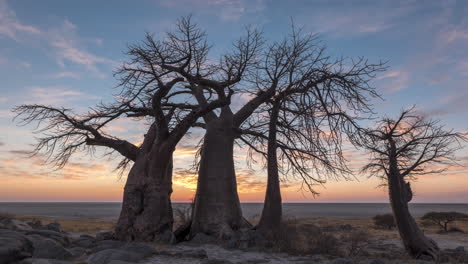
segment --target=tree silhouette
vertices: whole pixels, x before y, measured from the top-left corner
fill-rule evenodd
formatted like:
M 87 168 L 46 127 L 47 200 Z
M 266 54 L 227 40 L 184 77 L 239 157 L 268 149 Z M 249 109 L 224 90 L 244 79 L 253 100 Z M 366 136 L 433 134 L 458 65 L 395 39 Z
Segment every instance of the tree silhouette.
M 257 80 L 262 80 L 262 83 L 274 83 L 275 87 L 271 97 L 258 108 L 255 115 L 241 126 L 241 139 L 250 149 L 250 158 L 254 152 L 262 154 L 266 163 L 268 178 L 264 207 L 258 228 L 263 231 L 273 231 L 280 223 L 282 215 L 280 184 L 279 176 L 299 178 L 306 189 L 314 194 L 313 184 L 323 184 L 328 177 L 350 177 L 350 172 L 345 163 L 342 150 L 343 135 L 347 134 L 351 140 L 359 134 L 357 119 L 371 113 L 370 98 L 379 96 L 369 82 L 377 73 L 386 70 L 384 63 L 371 64 L 362 58 L 356 60 L 340 58 L 333 59 L 325 54 L 325 50 L 314 35 L 305 34 L 293 26 L 290 35 L 280 42 L 276 43 L 269 51 L 267 57 L 268 64 L 259 73 Z
M 409 181 L 420 175 L 440 173 L 446 169 L 440 165 L 454 164 L 455 158 L 454 153 L 461 148 L 461 142 L 467 140 L 466 135 L 445 129 L 437 120 L 430 120 L 416 113 L 414 107 L 408 110 L 403 111 L 397 119 L 384 118 L 376 124 L 376 128 L 367 130 L 367 138 L 361 143 L 372 154 L 369 163 L 362 169 L 371 175 L 380 177 L 388 183 L 389 194 L 394 216 L 401 238 L 406 249 L 411 256 L 418 258 L 424 255 L 437 259 L 439 250 L 437 244 L 431 239 L 425 236 L 418 227 L 408 208 L 408 203 L 413 199 L 413 193 Z
M 363 59 L 347 61 L 342 58 L 334 60 L 324 54 L 324 50 L 315 36 L 297 31 L 293 28 L 292 32 L 282 40 L 266 46 L 259 33 L 248 33 L 246 42 L 240 42 L 235 47 L 243 47 L 244 52 L 239 54 L 251 54 L 254 61 L 241 76 L 233 94 L 238 96 L 249 95 L 250 99 L 235 112 L 232 104 L 221 108 L 219 115 L 212 113 L 204 116 L 204 124 L 199 124 L 207 130 L 200 153 L 199 174 L 191 234 L 201 232 L 229 238 L 232 231 L 244 225 L 237 193 L 233 154 L 233 146 L 236 139 L 250 146 L 258 140 L 267 139 L 264 135 L 267 127 L 259 125 L 255 112 L 269 111 L 267 105 L 275 101 L 283 105 L 287 101 L 289 110 L 285 116 L 294 117 L 289 121 L 283 122 L 280 131 L 290 130 L 281 136 L 284 140 L 280 145 L 285 157 L 290 159 L 291 169 L 307 182 L 316 180 L 309 176 L 306 157 L 316 155 L 317 159 L 308 159 L 315 162 L 321 158 L 320 153 L 325 147 L 311 155 L 314 144 L 326 144 L 323 142 L 313 141 L 316 137 L 306 138 L 312 135 L 300 130 L 309 126 L 319 126 L 319 113 L 323 108 L 318 108 L 313 104 L 333 104 L 333 100 L 349 103 L 350 109 L 361 110 L 368 110 L 368 97 L 377 96 L 373 88 L 367 85 L 368 78 L 385 69 L 382 63 L 372 64 Z M 337 111 L 327 117 L 338 123 L 343 122 L 343 113 Z M 209 82 L 203 79 L 193 81 L 210 88 Z M 329 147 L 338 147 L 338 143 L 328 140 Z M 317 110 L 317 119 L 306 118 Z M 308 147 L 299 146 L 301 140 L 308 142 Z M 328 110 L 335 111 L 339 103 L 330 106 Z M 194 75 L 184 72 L 183 74 L 195 80 Z M 323 161 L 330 168 L 335 166 L 328 161 Z M 207 98 L 197 98 L 201 104 Z M 250 57 L 246 55 L 236 55 L 235 57 Z M 274 162 L 272 153 L 268 160 Z M 337 135 L 329 139 L 339 139 Z M 322 103 L 317 96 L 322 96 Z M 259 144 L 266 146 L 266 141 Z M 331 159 L 331 154 L 325 158 Z M 305 109 L 312 106 L 312 110 Z M 346 125 L 339 124 L 342 128 Z
M 133 162 L 126 181 L 122 209 L 116 228 L 116 234 L 119 239 L 152 241 L 157 240 L 169 241 L 173 240 L 172 228 L 173 218 L 170 196 L 172 192 L 172 158 L 176 145 L 199 118 L 216 108 L 229 104 L 232 92 L 229 86 L 230 80 L 225 80 L 226 95 L 198 105 L 191 95 L 201 88 L 179 73 L 182 69 L 191 69 L 203 61 L 208 47 L 204 40 L 204 33 L 190 25 L 190 18 L 184 18 L 178 21 L 176 31 L 168 34 L 163 40 L 158 41 L 148 34 L 143 42 L 129 46 L 127 54 L 131 59 L 116 71 L 116 75 L 120 81 L 121 92 L 115 98 L 115 102 L 110 104 L 99 104 L 84 114 L 76 114 L 70 109 L 39 105 L 21 105 L 14 109 L 20 124 L 38 123 L 38 132 L 45 136 L 39 138 L 34 153 L 46 153 L 49 157 L 48 161 L 59 167 L 63 167 L 74 153 L 81 151 L 94 152 L 96 146 L 104 146 L 123 155 L 124 159 L 118 167 L 124 167 Z M 141 145 L 137 146 L 127 141 L 108 134 L 103 131 L 110 123 L 119 118 L 132 118 L 145 119 L 150 125 Z M 244 61 L 233 58 L 231 62 L 241 67 Z

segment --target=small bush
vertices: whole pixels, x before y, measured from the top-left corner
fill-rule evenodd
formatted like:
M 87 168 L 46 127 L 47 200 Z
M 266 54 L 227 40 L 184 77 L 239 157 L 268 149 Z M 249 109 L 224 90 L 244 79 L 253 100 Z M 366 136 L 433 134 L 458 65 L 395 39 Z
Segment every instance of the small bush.
M 363 230 L 358 230 L 345 235 L 342 239 L 343 241 L 347 243 L 347 255 L 350 256 L 355 256 L 360 254 L 364 252 L 365 247 L 368 245 L 370 234 Z
M 177 225 L 177 226 L 181 226 L 186 225 L 186 224 L 191 222 L 192 207 L 190 206 L 186 207 L 180 208 L 175 208 L 174 211 L 174 217 L 176 221 Z
M 339 240 L 333 235 L 331 233 L 325 232 L 318 227 L 312 224 L 298 224 L 295 219 L 286 219 L 278 229 L 277 232 L 272 233 L 269 237 L 263 237 L 261 241 L 257 241 L 258 245 L 276 250 L 293 254 L 318 254 L 339 255 Z
M 448 232 L 448 225 L 452 222 L 456 221 L 457 220 L 467 219 L 468 215 L 463 213 L 457 212 L 429 212 L 424 215 L 421 219 L 427 223 L 425 224 L 431 224 L 439 226 L 444 232 Z
M 374 225 L 380 228 L 383 228 L 391 230 L 392 228 L 396 227 L 396 224 L 394 219 L 393 214 L 384 214 L 380 215 L 377 215 L 373 217 Z

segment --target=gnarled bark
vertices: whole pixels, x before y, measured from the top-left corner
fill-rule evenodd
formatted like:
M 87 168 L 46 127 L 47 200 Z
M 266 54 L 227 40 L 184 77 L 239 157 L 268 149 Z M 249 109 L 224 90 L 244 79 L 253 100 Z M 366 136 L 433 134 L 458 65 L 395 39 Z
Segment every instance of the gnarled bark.
M 412 193 L 410 184 L 405 181 L 399 172 L 396 163 L 395 159 L 391 164 L 390 172 L 388 176 L 389 195 L 393 212 L 400 236 L 406 250 L 412 257 L 419 258 L 425 255 L 437 260 L 439 252 L 439 248 L 435 241 L 425 236 L 423 232 L 419 228 L 416 222 L 409 212 L 408 203 L 412 198 Z
M 172 207 L 170 198 L 172 191 L 172 157 L 173 151 L 162 148 L 162 149 L 155 147 L 148 153 L 143 153 L 139 155 L 128 176 L 124 191 L 122 210 L 116 228 L 116 235 L 119 240 L 158 241 L 170 242 L 174 239 L 172 232 L 173 220 Z
M 191 229 L 191 237 L 200 232 L 226 239 L 231 235 L 232 231 L 238 229 L 243 223 L 241 208 L 237 190 L 237 186 L 233 156 L 233 150 L 235 135 L 232 125 L 232 121 L 233 115 L 229 108 L 223 107 L 220 117 L 207 122 L 205 137 L 201 152 L 201 156 L 197 189 L 195 199 L 195 204 Z

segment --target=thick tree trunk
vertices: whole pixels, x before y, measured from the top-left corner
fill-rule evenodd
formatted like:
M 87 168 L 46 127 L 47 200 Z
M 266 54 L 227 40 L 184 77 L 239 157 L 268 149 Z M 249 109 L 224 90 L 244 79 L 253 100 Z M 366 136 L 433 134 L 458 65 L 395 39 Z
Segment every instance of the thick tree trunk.
M 439 249 L 436 243 L 431 239 L 425 236 L 418 226 L 416 222 L 409 212 L 408 203 L 412 198 L 412 193 L 410 184 L 405 182 L 403 178 L 398 171 L 395 162 L 390 171 L 388 177 L 389 193 L 391 205 L 400 236 L 407 252 L 414 258 L 419 258 L 424 255 L 429 256 L 435 260 L 438 260 Z
M 134 164 L 128 176 L 124 191 L 122 210 L 116 228 L 116 237 L 121 240 L 134 241 L 160 241 L 169 242 L 174 241 L 172 230 L 173 224 L 173 215 L 170 197 L 172 192 L 172 162 L 173 148 L 164 147 L 160 144 L 152 144 L 148 152 L 142 150 Z
M 232 113 L 227 106 L 222 111 L 219 117 L 207 123 L 205 136 L 203 146 L 202 146 L 197 189 L 195 199 L 195 204 L 192 218 L 191 237 L 198 233 L 203 233 L 216 236 L 223 239 L 227 239 L 232 235 L 232 231 L 238 229 L 243 223 L 241 208 L 237 190 L 237 186 L 233 156 L 233 149 L 235 134 L 232 125 Z
M 272 109 L 270 118 L 268 142 L 267 163 L 267 172 L 268 176 L 267 181 L 267 187 L 264 205 L 261 217 L 257 228 L 263 233 L 267 235 L 272 234 L 277 230 L 281 223 L 282 217 L 282 202 L 279 178 L 277 156 L 277 144 L 276 139 L 277 127 L 276 123 L 278 118 L 279 105 L 275 104 Z

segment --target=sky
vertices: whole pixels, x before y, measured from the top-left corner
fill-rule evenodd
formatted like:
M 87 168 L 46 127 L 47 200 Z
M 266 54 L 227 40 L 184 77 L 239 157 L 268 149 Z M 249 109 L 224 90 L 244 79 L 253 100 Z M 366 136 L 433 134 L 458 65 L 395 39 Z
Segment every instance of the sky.
M 267 41 L 279 40 L 287 34 L 292 21 L 306 32 L 317 34 L 331 56 L 364 57 L 371 62 L 386 61 L 390 69 L 378 75 L 372 83 L 384 99 L 373 101 L 377 116 L 395 116 L 402 109 L 416 104 L 418 110 L 458 131 L 468 132 L 468 1 L 351 1 L 195 0 L 176 0 L 104 1 L 18 0 L 14 1 L 0 0 L 0 146 L 0 201 L 121 201 L 125 178 L 114 170 L 119 157 L 102 157 L 100 150 L 92 157 L 77 153 L 65 168 L 57 170 L 46 164 L 44 156 L 29 156 L 35 140 L 34 126 L 18 126 L 10 109 L 19 104 L 34 103 L 73 108 L 77 112 L 84 112 L 88 107 L 100 102 L 111 102 L 117 84 L 112 72 L 127 58 L 124 53 L 128 45 L 142 40 L 147 31 L 162 39 L 164 32 L 172 29 L 176 20 L 182 16 L 192 15 L 195 22 L 207 32 L 213 58 L 228 50 L 232 42 L 242 35 L 246 26 L 250 25 L 262 30 Z M 380 181 L 359 173 L 359 168 L 365 161 L 366 153 L 351 148 L 348 154 L 350 165 L 356 172 L 353 180 L 329 180 L 325 185 L 315 187 L 320 194 L 317 198 L 302 189 L 300 182 L 294 179 L 283 179 L 283 201 L 288 202 L 387 202 L 389 197 L 385 188 L 379 187 Z M 468 196 L 468 150 L 458 152 L 459 166 L 452 166 L 446 172 L 435 175 L 422 175 L 413 185 L 415 195 L 414 202 L 467 203 Z M 196 174 L 188 172 L 196 152 L 195 146 L 203 135 L 195 131 L 181 141 L 174 156 L 173 201 L 190 201 L 195 190 Z M 266 173 L 260 165 L 249 168 L 245 162 L 245 149 L 237 148 L 235 156 L 240 198 L 244 202 L 261 202 L 264 197 Z M 134 142 L 140 142 L 145 128 L 139 121 L 118 120 L 107 128 L 112 134 Z

